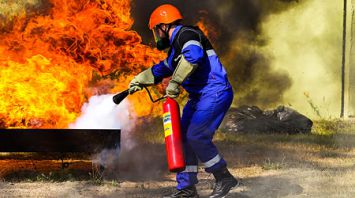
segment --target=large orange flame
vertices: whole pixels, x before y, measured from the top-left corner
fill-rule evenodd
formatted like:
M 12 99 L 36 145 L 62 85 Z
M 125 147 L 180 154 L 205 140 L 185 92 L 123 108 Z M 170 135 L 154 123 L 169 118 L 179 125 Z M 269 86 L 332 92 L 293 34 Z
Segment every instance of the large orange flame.
M 79 116 L 82 104 L 94 93 L 86 91 L 93 83 L 93 77 L 98 76 L 99 81 L 105 77 L 111 77 L 116 83 L 106 91 L 109 92 L 118 91 L 126 88 L 129 81 L 136 73 L 164 58 L 165 54 L 141 44 L 141 37 L 134 31 L 130 30 L 133 23 L 130 13 L 130 0 L 50 0 L 51 5 L 44 13 L 29 17 L 18 18 L 10 32 L 4 32 L 0 34 L 0 127 L 45 128 L 65 128 Z M 152 112 L 152 106 L 147 105 L 147 97 L 137 97 L 134 102 L 137 113 L 141 115 L 146 115 Z

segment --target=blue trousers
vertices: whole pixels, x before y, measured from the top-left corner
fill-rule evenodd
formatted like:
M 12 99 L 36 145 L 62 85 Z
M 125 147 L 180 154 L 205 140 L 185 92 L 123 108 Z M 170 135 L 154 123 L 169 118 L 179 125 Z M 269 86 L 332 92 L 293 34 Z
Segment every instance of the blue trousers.
M 198 160 L 200 160 L 204 165 L 206 172 L 212 173 L 226 167 L 226 162 L 219 153 L 216 147 L 213 143 L 212 140 L 216 130 L 221 123 L 233 100 L 233 92 L 231 88 L 226 89 L 226 90 L 209 93 L 194 97 L 190 95 L 189 100 L 183 109 L 183 113 L 181 121 L 181 125 L 184 149 L 186 168 L 184 171 L 177 173 L 176 179 L 178 184 L 177 188 L 179 190 L 198 183 L 197 176 L 197 170 Z

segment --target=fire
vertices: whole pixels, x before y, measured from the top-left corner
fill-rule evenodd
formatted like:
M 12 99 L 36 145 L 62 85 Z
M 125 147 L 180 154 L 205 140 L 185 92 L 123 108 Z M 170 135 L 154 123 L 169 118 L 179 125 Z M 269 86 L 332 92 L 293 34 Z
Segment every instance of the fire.
M 0 72 L 1 80 L 0 89 L 2 94 L 0 97 L 0 114 L 7 120 L 6 127 L 41 127 L 50 128 L 52 125 L 61 128 L 66 127 L 65 123 L 73 121 L 80 109 L 80 104 L 85 100 L 84 95 L 80 95 L 70 90 L 80 90 L 85 83 L 89 78 L 91 71 L 81 66 L 76 66 L 74 62 L 69 60 L 64 63 L 68 66 L 67 70 L 62 71 L 63 65 L 59 64 L 52 64 L 50 60 L 40 55 L 36 55 L 28 59 L 24 63 L 20 63 L 12 61 L 8 61 L 6 65 L 2 65 Z M 84 74 L 78 76 L 79 73 Z M 61 121 L 56 123 L 56 120 Z
M 208 36 L 209 34 L 209 32 L 206 26 L 203 21 L 198 21 L 196 24 L 205 35 Z
M 199 20 L 196 24 L 200 29 L 207 37 L 213 41 L 217 39 L 219 36 L 218 32 L 211 21 L 206 17 L 202 16 L 201 16 Z M 208 12 L 206 11 L 200 11 L 200 14 L 206 15 L 207 16 L 208 14 Z
M 0 93 L 0 127 L 43 128 L 65 128 L 79 116 L 82 104 L 94 93 L 92 88 L 93 80 L 109 82 L 103 79 L 111 78 L 109 87 L 104 93 L 113 93 L 127 88 L 128 83 L 133 76 L 145 68 L 150 66 L 164 58 L 165 54 L 142 44 L 141 39 L 137 32 L 130 30 L 134 21 L 130 16 L 130 0 L 122 0 L 91 1 L 85 0 L 50 0 L 46 10 L 41 10 L 33 16 L 18 17 L 13 24 L 12 30 L 7 32 L 3 31 L 0 35 Z M 154 108 L 147 104 L 148 98 L 137 95 L 133 102 L 138 115 L 147 115 L 153 112 Z

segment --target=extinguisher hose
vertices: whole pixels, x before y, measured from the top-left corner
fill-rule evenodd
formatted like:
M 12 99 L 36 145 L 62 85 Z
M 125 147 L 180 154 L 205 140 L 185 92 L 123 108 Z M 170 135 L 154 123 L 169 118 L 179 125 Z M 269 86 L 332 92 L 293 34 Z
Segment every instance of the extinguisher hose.
M 164 96 L 154 100 L 149 90 L 145 85 L 144 87 L 148 94 L 150 99 L 152 102 L 153 103 L 155 103 L 167 97 L 165 96 Z

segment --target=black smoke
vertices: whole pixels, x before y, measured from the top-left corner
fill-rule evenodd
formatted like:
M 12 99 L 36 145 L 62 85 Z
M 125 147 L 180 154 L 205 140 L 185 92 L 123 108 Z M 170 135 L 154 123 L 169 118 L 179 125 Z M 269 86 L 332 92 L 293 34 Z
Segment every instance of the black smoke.
M 272 70 L 270 63 L 273 57 L 262 53 L 259 48 L 268 44 L 268 38 L 264 38 L 261 31 L 261 24 L 271 15 L 286 11 L 291 8 L 299 5 L 301 0 L 194 0 L 158 0 L 152 1 L 132 0 L 132 15 L 135 21 L 133 28 L 141 35 L 145 44 L 152 45 L 152 34 L 147 26 L 150 13 L 158 6 L 164 3 L 169 3 L 178 7 L 181 11 L 184 17 L 183 24 L 196 24 L 199 20 L 203 20 L 212 27 L 217 36 L 210 39 L 228 71 L 229 78 L 236 92 L 234 104 L 239 105 L 247 104 L 250 105 L 258 105 L 264 107 L 270 107 L 283 102 L 283 93 L 288 90 L 292 83 L 288 74 L 281 72 Z
M 53 6 L 49 0 L 35 0 L 31 1 L 27 0 L 18 0 L 16 1 L 0 1 L 0 34 L 3 33 L 11 32 L 16 22 L 19 18 L 23 17 L 25 18 L 24 22 L 23 22 L 20 30 L 23 30 L 26 26 L 28 22 L 32 17 L 49 14 L 50 10 Z

